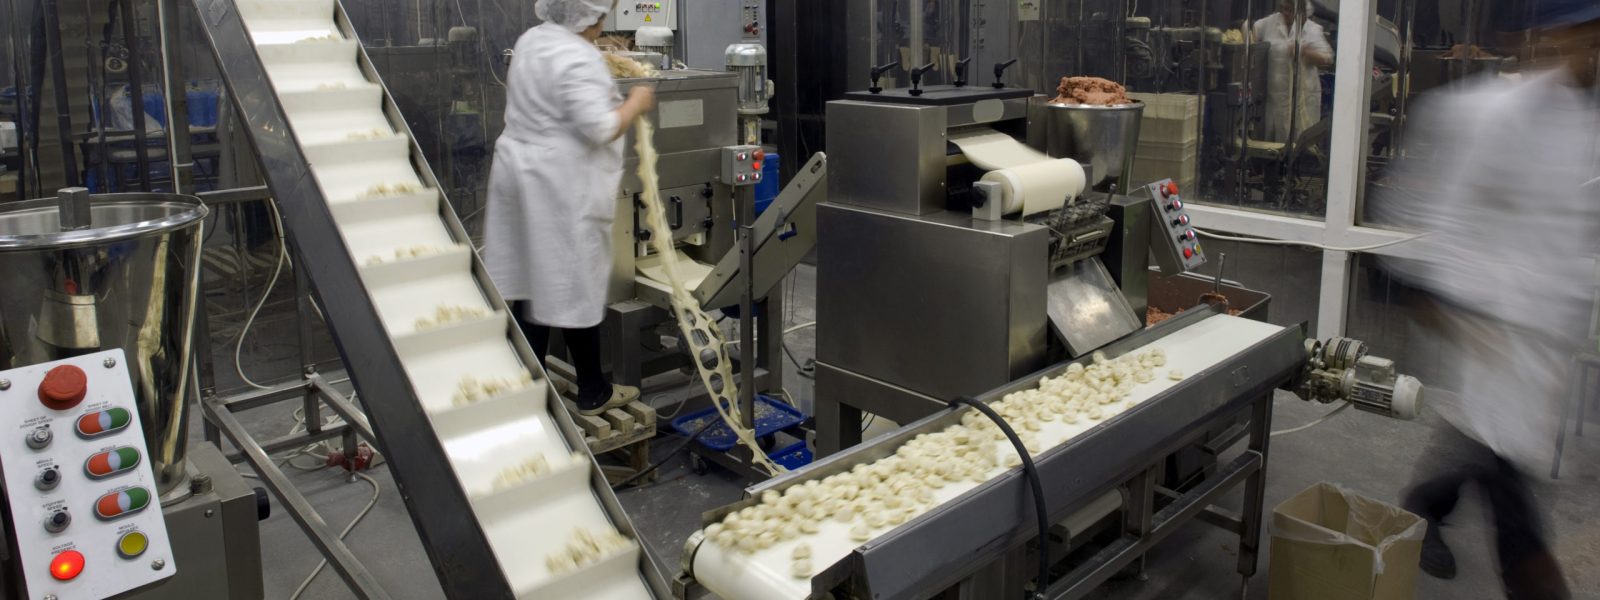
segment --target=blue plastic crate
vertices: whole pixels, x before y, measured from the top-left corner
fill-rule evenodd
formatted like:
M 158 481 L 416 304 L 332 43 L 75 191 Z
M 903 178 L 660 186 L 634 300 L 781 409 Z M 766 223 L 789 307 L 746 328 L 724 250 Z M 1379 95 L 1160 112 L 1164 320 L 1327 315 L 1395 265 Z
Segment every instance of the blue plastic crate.
M 675 430 L 686 437 L 692 436 L 709 423 L 710 428 L 697 439 L 698 443 L 714 450 L 725 452 L 737 445 L 737 438 L 722 420 L 716 409 L 712 407 L 673 419 L 672 425 Z M 804 420 L 804 415 L 797 409 L 765 395 L 756 395 L 754 423 L 755 436 L 761 437 L 795 426 Z
M 810 464 L 813 460 L 813 455 L 806 442 L 802 440 L 768 455 L 772 461 L 790 471 L 797 470 Z

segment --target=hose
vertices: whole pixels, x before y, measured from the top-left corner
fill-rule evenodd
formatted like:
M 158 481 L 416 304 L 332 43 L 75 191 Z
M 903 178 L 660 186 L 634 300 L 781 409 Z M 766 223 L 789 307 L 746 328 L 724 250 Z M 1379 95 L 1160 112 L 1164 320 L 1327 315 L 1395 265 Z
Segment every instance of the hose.
M 1020 457 L 1024 473 L 1030 484 L 1038 528 L 1038 567 L 1036 588 L 1032 597 L 1036 599 L 1042 599 L 1048 583 L 1049 562 L 1048 538 L 1049 524 L 1042 482 L 1030 453 L 1015 432 L 1003 418 L 989 406 L 970 397 L 963 396 L 951 401 L 949 405 L 954 409 L 963 404 L 972 407 L 993 421 L 1010 442 Z

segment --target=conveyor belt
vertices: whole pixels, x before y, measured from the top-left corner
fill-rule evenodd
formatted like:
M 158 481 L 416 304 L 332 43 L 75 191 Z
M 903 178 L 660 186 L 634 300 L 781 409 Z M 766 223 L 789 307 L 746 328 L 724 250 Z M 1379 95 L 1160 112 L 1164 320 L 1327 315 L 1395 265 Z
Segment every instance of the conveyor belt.
M 282 212 L 300 267 L 309 275 L 344 360 L 446 593 L 453 598 L 664 598 L 670 595 L 582 440 L 511 318 L 397 109 L 359 43 L 341 5 L 334 0 L 195 0 L 198 14 Z M 553 573 L 546 558 L 563 550 L 579 528 L 599 533 L 614 529 L 630 539 L 624 548 Z M 433 323 L 442 307 L 455 314 L 444 323 Z
M 1021 488 L 1016 468 L 994 467 L 985 482 L 960 481 L 935 490 L 935 504 L 902 525 L 876 528 L 868 542 L 854 541 L 848 524 L 825 518 L 816 532 L 750 554 L 724 547 L 706 539 L 693 551 L 691 570 L 693 578 L 725 599 L 801 599 L 832 588 L 843 578 L 857 578 L 874 567 L 869 560 L 873 551 L 902 545 L 905 540 L 919 537 L 923 540 L 910 544 L 912 554 L 890 581 L 856 581 L 869 587 L 874 597 L 902 597 L 907 589 L 894 583 L 909 584 L 972 567 L 973 554 L 965 549 L 991 548 L 1009 538 L 1008 529 L 1028 524 L 1024 519 L 1001 518 L 989 510 L 973 511 L 978 497 L 1011 485 Z M 1082 448 L 1091 439 L 1105 440 L 1102 434 L 1144 411 L 1147 404 L 1181 402 L 1183 397 L 1194 398 L 1181 421 L 1206 415 L 1226 403 L 1224 393 L 1214 393 L 1203 380 L 1232 380 L 1222 387 L 1233 393 L 1246 393 L 1263 384 L 1270 384 L 1278 372 L 1293 372 L 1297 335 L 1288 335 L 1285 328 L 1225 315 L 1213 315 L 1197 321 L 1191 314 L 1188 324 L 1165 336 L 1120 349 L 1117 354 L 1163 349 L 1169 361 L 1155 380 L 1135 387 L 1124 412 L 1070 425 L 1060 420 L 1047 423 L 1037 435 L 1043 450 L 1034 454 L 1042 465 L 1056 462 L 1068 448 Z M 753 488 L 752 492 L 787 489 L 894 453 L 900 444 L 919 433 L 937 431 L 956 419 L 949 415 L 934 415 L 891 436 L 899 439 L 865 448 L 860 458 L 847 451 L 816 466 Z M 1075 495 L 1087 499 L 1098 493 L 1096 469 L 1110 465 L 1077 465 L 1069 482 L 1059 476 L 1046 487 L 1066 486 L 1075 493 L 1051 492 L 1051 502 L 1071 506 Z M 792 550 L 802 542 L 810 547 L 816 577 L 796 577 L 792 572 Z M 1240 371 L 1236 361 L 1249 354 L 1277 355 L 1271 363 L 1260 363 L 1258 372 Z M 938 521 L 966 532 L 943 531 L 934 543 L 918 532 Z M 1038 376 L 988 395 L 994 397 L 1033 385 Z M 1001 439 L 992 450 L 1000 455 L 1015 454 L 1010 445 Z M 1188 375 L 1182 382 L 1166 378 L 1169 369 Z M 1154 423 L 1129 423 L 1128 427 L 1149 428 Z M 1127 439 L 1123 445 L 1134 447 L 1144 442 Z M 957 563 L 941 566 L 945 554 Z M 741 508 L 752 501 L 727 508 Z

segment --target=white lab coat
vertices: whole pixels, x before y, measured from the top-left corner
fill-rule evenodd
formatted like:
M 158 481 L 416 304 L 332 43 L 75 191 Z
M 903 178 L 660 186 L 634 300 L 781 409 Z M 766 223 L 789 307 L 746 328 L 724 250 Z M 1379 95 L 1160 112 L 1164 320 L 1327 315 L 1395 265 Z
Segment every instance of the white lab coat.
M 492 279 L 507 301 L 526 300 L 528 305 L 523 317 L 536 323 L 559 328 L 593 327 L 603 321 L 612 262 L 612 227 L 623 164 L 623 141 L 612 139 L 619 127 L 616 111 L 622 99 L 598 49 L 577 34 L 552 23 L 531 28 L 518 41 L 509 75 L 506 127 L 497 144 L 491 173 L 483 256 Z
M 1453 305 L 1419 316 L 1413 350 L 1432 345 L 1441 364 L 1442 380 L 1423 382 L 1448 393 L 1429 395 L 1429 406 L 1465 433 L 1531 473 L 1550 468 L 1560 412 L 1565 407 L 1570 360 L 1586 338 L 1595 287 L 1594 254 L 1600 235 L 1600 197 L 1584 184 L 1600 174 L 1600 109 L 1593 95 L 1570 86 L 1565 71 L 1538 72 L 1518 81 L 1486 78 L 1457 91 L 1422 100 L 1410 113 L 1408 157 L 1398 165 L 1394 183 L 1410 188 L 1416 197 L 1379 197 L 1369 205 L 1369 219 L 1431 232 L 1432 236 L 1397 248 L 1413 258 L 1384 260 L 1390 272 Z
M 1307 18 L 1303 27 L 1295 27 L 1293 32 L 1288 21 L 1278 12 L 1257 21 L 1253 26 L 1254 40 L 1269 43 L 1267 104 L 1262 139 L 1275 142 L 1290 142 L 1292 137 L 1290 130 L 1291 114 L 1298 113 L 1294 135 L 1304 131 L 1321 120 L 1322 86 L 1317 67 L 1302 64 L 1296 69 L 1295 50 L 1298 42 L 1302 41 L 1311 49 L 1331 55 L 1333 51 L 1320 24 Z M 1297 74 L 1299 82 L 1298 98 L 1293 85 Z

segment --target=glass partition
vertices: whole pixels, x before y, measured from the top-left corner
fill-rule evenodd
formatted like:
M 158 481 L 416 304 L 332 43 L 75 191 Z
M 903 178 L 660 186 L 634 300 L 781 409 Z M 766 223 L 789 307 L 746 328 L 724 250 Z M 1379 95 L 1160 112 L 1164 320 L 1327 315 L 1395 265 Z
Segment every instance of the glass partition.
M 1050 94 L 1064 76 L 1098 76 L 1123 84 L 1147 105 L 1133 174 L 1136 183 L 1172 178 L 1197 201 L 1317 218 L 1324 216 L 1332 97 L 1335 10 L 1305 1 L 1255 0 L 1203 3 L 1170 0 L 1060 0 L 1028 3 L 1038 8 L 1013 11 L 1015 46 L 1023 53 L 1022 82 Z

